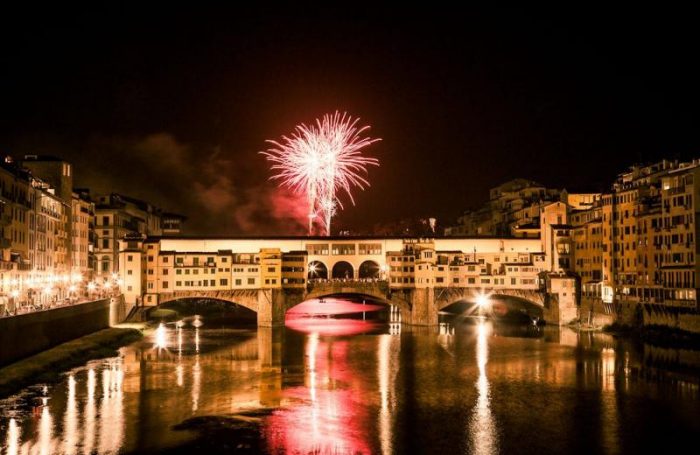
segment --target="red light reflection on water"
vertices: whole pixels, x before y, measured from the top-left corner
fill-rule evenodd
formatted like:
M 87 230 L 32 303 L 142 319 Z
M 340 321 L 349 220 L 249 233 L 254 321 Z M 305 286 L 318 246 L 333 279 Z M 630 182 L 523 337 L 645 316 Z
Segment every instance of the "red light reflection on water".
M 349 314 L 365 312 L 373 312 L 385 309 L 385 306 L 374 304 L 363 304 L 340 299 L 327 298 L 322 300 L 316 299 L 308 300 L 297 305 L 287 312 L 287 319 L 291 319 L 299 317 L 318 315 L 332 315 Z
M 369 409 L 356 400 L 358 396 L 364 396 L 370 392 L 370 388 L 363 378 L 352 371 L 348 360 L 349 348 L 348 341 L 333 339 L 322 340 L 317 332 L 308 336 L 305 352 L 305 369 L 304 386 L 294 387 L 286 390 L 285 397 L 290 404 L 274 412 L 268 419 L 265 429 L 265 437 L 270 453 L 312 453 L 316 454 L 357 453 L 372 453 L 367 436 L 372 433 L 369 428 L 372 418 Z M 351 321 L 358 324 L 364 321 Z
M 362 334 L 376 330 L 384 325 L 375 321 L 368 321 L 348 319 L 316 318 L 298 318 L 294 319 L 287 319 L 285 324 L 287 327 L 299 332 L 329 336 L 349 336 Z

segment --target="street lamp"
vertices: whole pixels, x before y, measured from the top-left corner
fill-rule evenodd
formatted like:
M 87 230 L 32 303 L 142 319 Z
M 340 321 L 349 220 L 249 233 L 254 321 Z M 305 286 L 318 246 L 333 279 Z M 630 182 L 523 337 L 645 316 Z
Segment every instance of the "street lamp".
M 477 295 L 476 300 L 477 308 L 479 315 L 483 315 L 487 311 L 490 304 L 490 300 L 488 295 L 486 294 L 481 293 Z
M 311 276 L 312 280 L 314 278 L 317 276 L 317 270 L 318 268 L 316 263 L 313 263 L 309 265 L 310 278 Z

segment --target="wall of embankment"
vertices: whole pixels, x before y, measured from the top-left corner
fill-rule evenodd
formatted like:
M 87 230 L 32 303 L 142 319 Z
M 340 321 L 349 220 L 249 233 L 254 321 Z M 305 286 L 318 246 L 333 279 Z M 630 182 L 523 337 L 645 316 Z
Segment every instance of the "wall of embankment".
M 7 317 L 0 318 L 0 367 L 53 347 L 64 342 L 78 338 L 108 327 L 123 321 L 128 313 L 123 297 L 113 297 L 98 300 Z
M 678 329 L 694 333 L 700 333 L 700 316 L 697 312 L 686 309 L 670 307 L 658 304 L 642 304 L 634 302 L 604 303 L 599 299 L 590 299 L 585 297 L 581 299 L 580 314 L 580 320 L 584 323 L 589 323 L 593 325 L 603 325 L 617 323 L 635 327 L 655 325 Z

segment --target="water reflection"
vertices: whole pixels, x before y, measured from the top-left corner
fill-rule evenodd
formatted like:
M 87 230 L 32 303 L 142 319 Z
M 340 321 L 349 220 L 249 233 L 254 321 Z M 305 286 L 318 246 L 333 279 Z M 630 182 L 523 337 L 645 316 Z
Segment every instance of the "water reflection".
M 167 349 L 167 332 L 166 327 L 164 323 L 160 323 L 156 330 L 155 335 L 155 348 L 159 349 Z
M 53 426 L 52 417 L 49 411 L 49 408 L 45 400 L 41 412 L 38 434 L 39 444 L 39 453 L 42 455 L 47 455 L 57 453 L 54 449 L 55 442 L 53 438 Z
M 96 418 L 97 412 L 95 400 L 96 380 L 95 368 L 89 368 L 87 376 L 87 398 L 85 408 L 84 428 L 85 432 L 83 442 L 83 454 L 87 455 L 93 453 L 95 441 L 95 436 Z
M 488 362 L 489 352 L 488 336 L 490 335 L 492 328 L 491 324 L 482 321 L 477 325 L 476 336 L 476 362 L 478 370 L 478 378 L 476 382 L 477 394 L 477 398 L 469 424 L 469 439 L 471 444 L 470 453 L 482 455 L 488 455 L 497 453 L 498 449 L 496 437 L 496 427 L 495 420 L 492 414 L 490 400 L 490 385 L 487 377 L 486 366 Z
M 123 399 L 123 395 L 122 386 L 124 374 L 120 359 L 115 359 L 109 363 L 108 367 L 102 369 L 102 379 L 103 393 L 99 411 L 100 419 L 98 450 L 99 454 L 112 454 L 118 452 L 122 444 L 124 428 Z
M 286 321 L 286 327 L 296 331 L 309 334 L 309 336 L 319 335 L 326 336 L 351 336 L 382 331 L 386 330 L 386 324 L 375 321 L 367 320 L 346 319 L 324 318 L 301 318 L 291 319 Z
M 19 444 L 21 433 L 21 431 L 14 418 L 10 418 L 8 427 L 6 445 L 6 450 L 8 455 L 17 455 L 19 452 Z
M 390 335 L 379 335 L 377 371 L 380 397 L 379 428 L 379 435 L 381 450 L 381 454 L 389 454 L 393 452 L 393 415 L 396 408 L 395 379 L 398 372 L 398 356 L 400 348 L 400 339 Z
M 365 375 L 357 375 L 352 366 L 351 341 L 347 339 L 323 338 L 317 332 L 307 335 L 304 350 L 304 387 L 291 387 L 284 391 L 290 405 L 275 412 L 268 420 L 265 431 L 269 450 L 276 453 L 372 453 L 367 427 L 370 422 L 368 408 L 362 404 L 363 397 L 370 397 L 372 392 L 368 383 L 372 378 Z M 356 323 L 364 322 L 356 319 Z
M 192 441 L 199 433 L 174 431 L 172 427 L 192 417 L 230 415 L 243 410 L 273 408 L 271 415 L 262 419 L 263 446 L 273 453 L 420 453 L 465 451 L 484 454 L 530 451 L 561 452 L 613 452 L 642 450 L 656 441 L 648 422 L 675 436 L 668 446 L 693 440 L 693 434 L 700 431 L 697 376 L 680 376 L 680 368 L 662 377 L 673 362 L 682 360 L 684 369 L 695 359 L 690 353 L 636 346 L 602 334 L 582 334 L 549 329 L 494 327 L 491 323 L 455 325 L 445 323 L 436 330 L 416 330 L 392 321 L 365 331 L 367 320 L 331 321 L 319 330 L 315 320 L 303 330 L 260 329 L 253 331 L 174 324 L 159 326 L 150 338 L 124 349 L 121 357 L 88 363 L 86 367 L 69 372 L 63 382 L 47 388 L 32 388 L 20 399 L 0 402 L 0 454 L 71 454 L 155 452 Z
M 68 378 L 68 396 L 64 418 L 63 441 L 63 453 L 68 454 L 75 454 L 77 449 L 77 444 L 80 438 L 78 424 L 78 413 L 76 395 L 76 383 L 74 375 L 72 373 Z
M 618 437 L 618 406 L 616 390 L 616 354 L 614 349 L 606 347 L 601 350 L 601 379 L 602 383 L 601 392 L 601 418 L 602 422 L 601 429 L 602 437 L 605 447 L 615 447 Z

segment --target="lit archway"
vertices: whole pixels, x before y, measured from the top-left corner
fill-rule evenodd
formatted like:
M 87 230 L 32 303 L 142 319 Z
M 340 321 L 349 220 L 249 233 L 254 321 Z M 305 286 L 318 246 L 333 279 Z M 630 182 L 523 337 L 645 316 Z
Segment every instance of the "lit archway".
M 358 274 L 360 279 L 371 279 L 380 277 L 380 268 L 379 264 L 374 261 L 368 260 L 362 263 L 359 268 Z
M 193 317 L 209 323 L 213 321 L 217 323 L 226 322 L 247 325 L 257 323 L 257 312 L 248 304 L 241 304 L 231 300 L 203 297 L 181 297 L 161 302 L 147 311 L 148 319 L 183 320 L 190 321 Z
M 353 266 L 349 263 L 345 261 L 339 261 L 333 266 L 332 273 L 332 278 L 337 279 L 354 279 L 354 270 Z
M 312 280 L 313 279 L 328 279 L 328 270 L 326 266 L 323 262 L 319 261 L 313 261 L 309 263 L 308 270 L 308 279 Z

